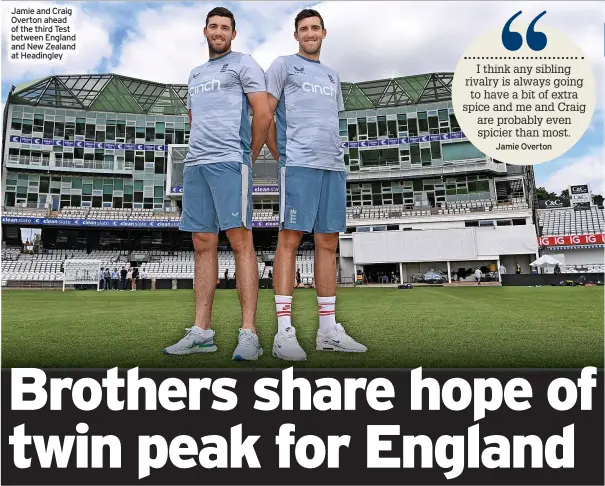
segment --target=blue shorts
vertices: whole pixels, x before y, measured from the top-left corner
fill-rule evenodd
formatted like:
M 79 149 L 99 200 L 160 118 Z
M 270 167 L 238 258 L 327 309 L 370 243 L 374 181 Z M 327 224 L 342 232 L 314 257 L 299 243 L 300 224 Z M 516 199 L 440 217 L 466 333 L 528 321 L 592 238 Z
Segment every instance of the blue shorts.
M 224 163 L 226 162 L 185 166 L 184 171 L 182 206 L 182 221 L 179 230 L 187 232 L 214 233 L 244 226 L 250 230 L 252 226 L 252 171 L 248 165 L 236 162 Z
M 280 229 L 284 229 L 300 231 L 307 233 L 337 233 L 346 231 L 346 171 L 336 171 L 293 166 L 279 168 L 280 216 Z

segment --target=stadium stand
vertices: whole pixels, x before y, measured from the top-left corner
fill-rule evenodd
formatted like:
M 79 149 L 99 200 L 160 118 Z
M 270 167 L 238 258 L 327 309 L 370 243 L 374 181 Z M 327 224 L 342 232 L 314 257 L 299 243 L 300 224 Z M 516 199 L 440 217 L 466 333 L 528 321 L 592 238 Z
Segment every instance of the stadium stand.
M 58 218 L 73 219 L 85 219 L 89 216 L 90 208 L 84 207 L 73 207 L 67 206 L 60 211 L 57 216 Z
M 493 199 L 486 200 L 464 201 L 441 203 L 435 208 L 418 206 L 414 209 L 410 209 L 409 205 L 376 205 L 354 206 L 347 208 L 347 219 L 351 220 L 364 219 L 393 219 L 405 217 L 414 217 L 497 211 L 516 211 L 528 209 L 528 204 L 522 200 L 514 199 L 509 203 L 499 203 Z M 85 208 L 68 206 L 63 208 L 55 217 L 68 219 L 93 220 L 142 221 L 155 220 L 180 222 L 180 213 L 173 211 L 135 209 L 101 208 Z M 273 222 L 277 223 L 280 215 L 271 209 L 254 209 L 252 219 L 254 221 Z M 41 217 L 34 214 L 18 213 L 23 216 Z M 602 209 L 599 220 L 603 224 Z
M 147 274 L 149 278 L 194 278 L 194 253 L 191 251 L 184 251 L 171 255 L 161 256 L 161 262 L 142 263 L 141 270 Z M 232 279 L 235 272 L 235 258 L 233 252 L 229 251 L 218 251 L 218 270 L 217 279 L 224 278 L 225 270 L 228 270 L 230 279 Z M 265 269 L 265 264 L 259 261 L 258 266 L 259 277 L 263 276 Z
M 61 266 L 62 262 L 54 260 L 36 260 L 29 258 L 22 258 L 26 256 L 24 255 L 19 260 L 2 262 L 2 279 L 3 283 L 13 280 L 16 281 L 35 281 L 62 280 Z
M 537 210 L 538 231 L 541 241 L 546 240 L 543 244 L 543 252 L 556 258 L 562 262 L 561 268 L 564 273 L 573 274 L 590 273 L 602 273 L 605 269 L 602 239 L 594 236 L 605 234 L 605 210 L 601 207 L 577 207 L 542 209 Z M 544 273 L 552 273 L 553 269 L 547 269 Z M 592 239 L 587 238 L 592 235 Z M 571 237 L 575 237 L 573 242 Z
M 516 198 L 506 203 L 498 203 L 495 199 L 449 202 L 440 203 L 434 208 L 423 206 L 417 206 L 413 209 L 408 205 L 389 204 L 377 205 L 352 206 L 347 208 L 347 219 L 351 220 L 364 219 L 393 219 L 405 217 L 412 217 L 500 211 L 516 211 L 527 210 L 529 205 L 521 199 Z M 175 223 L 180 222 L 180 213 L 173 211 L 142 209 L 100 208 L 87 208 L 67 206 L 57 213 L 56 218 L 87 220 L 147 221 L 152 220 L 171 221 Z M 252 221 L 273 222 L 278 223 L 280 214 L 270 209 L 253 209 Z M 19 216 L 41 217 L 39 212 L 37 216 L 33 213 L 18 213 Z M 602 212 L 599 221 L 603 223 Z
M 302 284 L 307 285 L 313 284 L 314 278 L 314 251 L 310 250 L 302 250 L 296 258 L 296 267 L 300 269 Z
M 97 260 L 101 261 L 101 267 L 120 270 L 123 266 L 127 268 L 131 265 L 127 256 L 116 251 L 94 250 L 89 253 L 81 250 L 47 250 L 43 253 L 34 255 L 28 254 L 21 254 L 19 249 L 7 249 L 2 251 L 2 280 L 4 286 L 9 281 L 42 281 L 47 280 L 62 281 L 61 265 L 68 260 Z M 194 254 L 191 250 L 180 252 L 159 252 L 153 255 L 153 261 L 142 263 L 139 270 L 149 279 L 192 279 L 194 274 Z M 229 276 L 231 280 L 235 272 L 235 258 L 232 251 L 218 251 L 219 267 L 217 278 L 223 278 L 225 270 L 229 270 Z M 313 251 L 306 251 L 297 259 L 297 266 L 300 262 L 301 273 L 309 284 L 313 281 Z M 258 266 L 259 278 L 264 278 L 266 271 L 266 266 L 264 262 L 259 261 Z
M 175 211 L 156 210 L 135 208 L 136 209 L 110 208 L 87 208 L 66 206 L 57 215 L 58 218 L 90 220 L 119 220 L 142 221 L 153 220 L 155 219 L 165 221 L 180 221 L 180 214 Z
M 605 232 L 605 211 L 603 208 L 593 207 L 588 209 L 575 209 L 571 208 L 540 210 L 538 212 L 539 228 L 541 236 L 559 236 L 572 235 L 595 234 Z
M 514 211 L 527 210 L 529 206 L 526 202 L 519 198 L 514 198 L 510 202 L 498 203 L 495 199 L 449 202 L 439 203 L 436 208 L 417 206 L 414 210 L 408 205 L 395 204 L 352 206 L 347 208 L 347 219 L 351 220 L 362 219 L 393 219 L 405 217 L 412 217 L 500 211 Z M 134 209 L 68 207 L 63 208 L 57 215 L 58 218 L 89 220 L 147 221 L 156 220 L 180 222 L 180 213 L 173 211 Z M 563 216 L 555 212 L 564 210 L 549 210 L 541 213 L 541 226 L 546 224 L 550 227 L 560 227 L 562 232 L 567 231 L 564 226 L 559 220 Z M 604 222 L 602 209 L 592 208 L 591 215 L 584 217 L 585 225 L 589 230 L 584 233 L 591 232 L 593 227 L 602 230 Z M 271 209 L 254 209 L 252 217 L 253 221 L 274 222 L 279 222 L 279 214 Z M 570 215 L 566 214 L 566 221 L 570 221 L 575 217 L 572 210 Z M 555 235 L 564 233 L 543 233 Z M 26 213 L 18 213 L 25 217 Z M 591 220 L 597 223 L 591 225 Z
M 91 208 L 85 219 L 95 220 L 93 219 L 101 220 L 105 219 L 114 220 L 129 220 L 132 214 L 132 210 L 127 210 L 115 208 L 109 208 L 103 209 Z
M 417 209 L 410 209 L 410 205 L 371 205 L 347 207 L 347 219 L 393 219 L 405 217 L 414 217 L 482 212 L 495 211 L 512 211 L 527 210 L 529 206 L 524 200 L 514 199 L 509 203 L 498 203 L 493 199 L 485 200 L 446 202 L 438 204 L 436 208 L 426 207 L 417 207 Z
M 50 213 L 48 208 L 36 208 L 20 207 L 2 206 L 2 213 L 4 216 L 19 217 L 35 217 L 33 218 L 47 217 Z
M 254 221 L 279 222 L 279 214 L 274 213 L 272 210 L 268 209 L 253 209 L 252 220 Z

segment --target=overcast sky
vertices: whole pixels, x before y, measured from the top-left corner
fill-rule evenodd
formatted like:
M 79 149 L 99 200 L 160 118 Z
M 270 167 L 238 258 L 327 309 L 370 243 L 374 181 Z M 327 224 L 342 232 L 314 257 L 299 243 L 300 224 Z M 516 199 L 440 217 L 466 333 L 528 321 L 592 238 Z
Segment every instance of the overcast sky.
M 293 18 L 302 7 L 315 7 L 323 15 L 328 33 L 322 52 L 322 61 L 339 71 L 342 80 L 353 82 L 435 72 L 453 72 L 466 47 L 485 31 L 501 26 L 521 8 L 523 18 L 529 21 L 546 9 L 547 13 L 541 20 L 564 32 L 578 44 L 593 64 L 598 90 L 598 105 L 592 125 L 577 145 L 559 159 L 536 167 L 537 184 L 558 192 L 572 183 L 590 182 L 594 192 L 605 194 L 604 125 L 603 107 L 605 102 L 604 45 L 605 4 L 601 2 L 336 2 L 228 2 L 224 3 L 190 2 L 80 2 L 66 5 L 74 10 L 73 26 L 78 38 L 78 54 L 62 62 L 32 64 L 14 63 L 7 60 L 7 38 L 10 34 L 10 14 L 13 8 L 46 5 L 41 2 L 2 2 L 2 107 L 10 86 L 51 74 L 116 73 L 155 81 L 185 84 L 192 67 L 207 61 L 208 53 L 202 31 L 206 14 L 213 6 L 222 5 L 233 10 L 236 16 L 238 35 L 233 45 L 234 50 L 249 53 L 266 69 L 276 56 L 296 52 L 297 45 L 293 38 Z

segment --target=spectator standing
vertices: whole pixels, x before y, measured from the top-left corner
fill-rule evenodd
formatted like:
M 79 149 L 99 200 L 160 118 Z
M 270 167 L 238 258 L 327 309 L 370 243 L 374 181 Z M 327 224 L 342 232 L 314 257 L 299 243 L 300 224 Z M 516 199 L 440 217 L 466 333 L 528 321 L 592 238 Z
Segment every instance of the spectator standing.
M 120 290 L 123 291 L 126 289 L 127 279 L 127 269 L 126 271 L 125 267 L 122 267 L 120 274 L 121 274 Z
M 133 273 L 132 268 L 129 268 L 127 274 L 127 283 L 126 290 L 132 290 L 132 275 Z
M 109 268 L 108 266 L 105 270 L 104 276 L 105 290 L 111 290 L 111 273 Z
M 100 291 L 104 290 L 104 268 L 102 267 L 100 268 L 99 277 L 99 286 L 98 291 Z
M 137 281 L 139 277 L 139 269 L 138 267 L 134 267 L 132 273 L 132 291 L 136 291 L 137 289 Z
M 147 284 L 146 282 L 147 278 L 147 273 L 145 269 L 143 267 L 140 272 L 141 286 L 141 290 L 146 290 Z
M 119 273 L 116 268 L 115 267 L 112 273 L 112 287 L 111 285 L 112 290 L 118 290 L 119 280 Z

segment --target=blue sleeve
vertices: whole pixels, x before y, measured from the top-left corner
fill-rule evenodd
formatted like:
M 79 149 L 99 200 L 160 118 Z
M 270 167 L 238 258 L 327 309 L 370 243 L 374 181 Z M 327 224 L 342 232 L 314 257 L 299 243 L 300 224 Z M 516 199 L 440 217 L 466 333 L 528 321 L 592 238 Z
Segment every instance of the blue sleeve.
M 193 69 L 190 73 L 188 80 L 187 87 L 187 91 L 186 106 L 189 111 L 191 108 L 190 96 L 189 91 L 190 86 L 189 85 L 193 71 Z
M 241 61 L 240 80 L 244 93 L 264 92 L 266 91 L 265 76 L 263 71 L 259 64 L 250 56 L 244 56 Z
M 266 80 L 267 92 L 269 93 L 279 100 L 283 93 L 287 77 L 287 69 L 285 63 L 282 58 L 277 58 L 270 66 L 266 73 Z
M 345 111 L 344 102 L 342 91 L 342 87 L 341 82 L 339 77 L 337 77 L 337 97 L 338 109 L 339 113 Z

